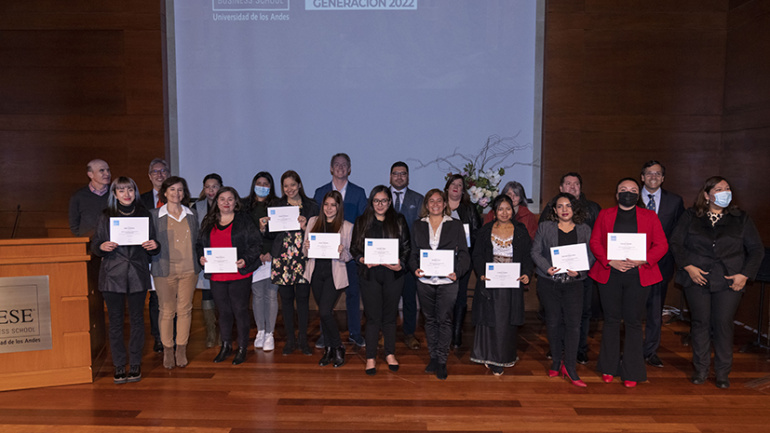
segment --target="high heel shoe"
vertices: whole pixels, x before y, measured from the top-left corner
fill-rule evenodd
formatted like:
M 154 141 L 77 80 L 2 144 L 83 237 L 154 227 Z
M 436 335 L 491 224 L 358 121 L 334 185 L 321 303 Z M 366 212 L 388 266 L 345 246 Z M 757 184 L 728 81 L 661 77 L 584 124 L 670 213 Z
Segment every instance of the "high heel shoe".
M 623 385 L 627 388 L 632 388 L 636 387 L 637 383 L 636 381 L 623 381 Z
M 560 371 L 564 378 L 568 379 L 572 384 L 578 387 L 584 388 L 588 386 L 586 383 L 580 379 L 573 380 L 570 376 L 566 369 L 566 368 L 563 364 Z
M 365 369 L 365 374 L 372 376 L 376 374 L 376 363 L 373 367 Z
M 613 381 L 614 377 L 611 375 L 606 374 L 602 374 L 602 380 L 606 383 L 610 383 Z
M 560 372 L 557 370 L 553 370 L 549 369 L 547 374 L 549 378 L 553 378 L 559 376 Z

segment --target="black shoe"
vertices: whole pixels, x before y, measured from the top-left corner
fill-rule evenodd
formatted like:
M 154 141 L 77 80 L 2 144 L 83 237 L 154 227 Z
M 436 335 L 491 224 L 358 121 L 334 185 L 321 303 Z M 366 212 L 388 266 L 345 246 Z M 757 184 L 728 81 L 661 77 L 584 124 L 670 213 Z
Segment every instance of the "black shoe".
M 126 380 L 128 382 L 139 382 L 141 379 L 141 366 L 139 365 L 131 365 Z
M 325 366 L 331 364 L 334 355 L 331 347 L 325 347 L 324 352 L 322 357 L 319 361 L 319 366 Z
M 576 360 L 577 363 L 582 365 L 586 365 L 588 362 L 588 358 L 587 353 L 583 352 L 579 352 L 577 355 Z
M 299 344 L 299 348 L 302 354 L 309 356 L 313 354 L 312 350 L 306 342 L 300 342 Z
M 691 383 L 695 384 L 696 385 L 701 385 L 705 383 L 706 379 L 706 375 L 697 373 L 695 373 L 691 378 Z
M 447 379 L 448 375 L 446 364 L 438 364 L 436 372 L 436 376 L 438 379 L 443 380 Z
M 222 362 L 228 358 L 232 353 L 232 347 L 231 343 L 227 342 L 222 342 L 220 351 L 213 361 L 214 363 L 218 363 Z
M 546 353 L 546 357 L 548 360 L 552 360 L 552 354 L 550 350 Z
M 236 353 L 232 362 L 233 365 L 239 365 L 246 361 L 247 353 L 247 347 L 239 347 L 236 352 Z
M 657 355 L 658 354 L 653 354 L 645 359 L 648 364 L 655 367 L 659 368 L 663 368 L 665 366 L 664 365 L 660 359 Z
M 722 389 L 726 389 L 730 387 L 730 383 L 728 378 L 724 377 L 726 378 L 717 378 L 716 381 L 716 387 Z
M 428 374 L 435 374 L 438 368 L 438 360 L 434 358 L 431 358 L 429 363 L 426 367 L 424 371 Z
M 114 376 L 114 383 L 117 384 L 122 384 L 126 383 L 127 379 L 126 371 L 125 366 L 117 366 L 115 367 Z
M 293 341 L 287 341 L 281 353 L 285 356 L 292 354 L 295 350 L 296 349 L 295 344 Z
M 369 375 L 371 376 L 376 375 L 376 367 L 368 369 L 365 370 L 365 374 Z
M 336 368 L 340 367 L 345 364 L 345 353 L 346 351 L 344 346 L 341 346 L 333 350 L 333 366 Z
M 156 353 L 162 353 L 164 350 L 164 348 L 161 341 L 158 339 L 156 339 L 153 346 L 153 351 Z
M 504 374 L 504 368 L 501 366 L 496 366 L 492 365 L 494 366 L 490 366 L 490 369 L 495 376 L 500 376 Z

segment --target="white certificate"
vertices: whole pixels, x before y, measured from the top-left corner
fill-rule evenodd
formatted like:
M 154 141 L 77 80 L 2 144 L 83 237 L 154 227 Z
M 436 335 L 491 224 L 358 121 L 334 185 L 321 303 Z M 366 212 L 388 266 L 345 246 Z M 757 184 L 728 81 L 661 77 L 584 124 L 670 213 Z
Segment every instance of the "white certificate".
M 624 260 L 626 259 L 646 261 L 646 233 L 608 233 L 607 246 L 607 260 Z
M 465 231 L 467 246 L 469 249 L 471 246 L 470 227 L 471 226 L 467 223 L 464 223 L 463 226 Z
M 282 207 L 268 207 L 269 225 L 269 231 L 271 232 L 292 231 L 301 229 L 298 219 L 299 215 L 299 206 L 284 206 Z
M 424 272 L 424 276 L 429 277 L 445 277 L 454 272 L 454 250 L 436 249 L 438 250 L 426 249 L 420 249 L 420 269 Z
M 253 272 L 252 277 L 252 282 L 257 282 L 271 277 L 271 261 L 266 262 L 262 262 L 259 268 Z
M 204 270 L 205 273 L 237 273 L 237 248 L 204 248 L 204 256 L 206 259 Z
M 149 239 L 149 217 L 129 217 L 125 218 L 117 217 L 110 217 L 110 241 L 114 242 L 121 246 L 132 245 L 140 245 Z
M 485 282 L 486 288 L 520 288 L 520 283 L 520 263 L 486 263 Z
M 316 259 L 340 259 L 339 247 L 341 244 L 341 237 L 339 233 L 309 233 L 309 241 L 310 245 L 308 251 L 308 257 Z
M 364 264 L 389 264 L 394 265 L 399 263 L 399 244 L 398 246 L 399 239 L 393 238 L 365 238 L 364 249 Z
M 590 269 L 589 265 L 587 247 L 586 243 L 578 243 L 580 244 L 567 245 L 550 248 L 552 262 L 552 266 L 561 269 L 556 273 L 567 273 L 568 270 L 577 271 L 586 271 Z

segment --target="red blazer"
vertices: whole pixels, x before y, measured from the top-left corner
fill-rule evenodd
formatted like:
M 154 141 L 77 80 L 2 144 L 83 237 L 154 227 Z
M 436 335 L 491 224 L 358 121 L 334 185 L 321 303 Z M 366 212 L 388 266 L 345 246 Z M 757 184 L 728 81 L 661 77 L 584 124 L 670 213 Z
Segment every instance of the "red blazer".
M 639 267 L 639 273 L 641 286 L 645 287 L 662 281 L 662 276 L 657 263 L 666 253 L 668 249 L 668 243 L 660 221 L 654 211 L 636 207 L 637 223 L 637 233 L 646 233 L 647 247 L 647 263 Z M 601 210 L 592 231 L 590 242 L 590 248 L 596 259 L 588 275 L 599 283 L 606 284 L 609 280 L 611 268 L 607 256 L 607 234 L 613 232 L 614 226 L 618 211 L 618 206 Z

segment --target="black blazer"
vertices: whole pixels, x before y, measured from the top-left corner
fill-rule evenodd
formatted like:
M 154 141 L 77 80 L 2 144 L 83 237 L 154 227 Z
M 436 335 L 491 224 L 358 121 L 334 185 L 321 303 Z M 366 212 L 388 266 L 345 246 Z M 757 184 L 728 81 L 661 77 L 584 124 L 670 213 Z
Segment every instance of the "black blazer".
M 411 250 L 411 239 L 408 227 L 407 221 L 402 214 L 396 213 L 397 222 L 399 229 L 399 258 L 402 269 L 394 274 L 397 278 L 408 272 L 408 267 Z M 359 261 L 364 255 L 363 245 L 365 240 L 359 237 L 358 232 L 354 226 L 353 232 L 353 236 L 351 240 L 350 251 L 354 261 L 358 266 L 358 273 L 360 278 L 367 280 L 369 279 L 369 267 Z M 359 216 L 356 220 L 356 225 L 361 224 L 363 216 Z M 368 232 L 364 234 L 364 238 L 369 237 L 373 237 Z
M 495 223 L 494 221 L 484 225 L 478 232 L 478 241 L 473 252 L 473 266 L 477 276 L 476 289 L 474 293 L 472 312 L 472 320 L 474 325 L 495 326 L 494 304 L 487 290 L 512 290 L 511 325 L 524 325 L 524 301 L 522 288 L 500 289 L 486 289 L 485 284 L 480 277 L 486 274 L 486 262 L 493 262 L 493 247 L 491 239 L 492 228 Z M 531 239 L 525 225 L 517 221 L 512 221 L 514 225 L 514 235 L 511 247 L 513 251 L 512 261 L 521 264 L 521 275 L 531 275 L 534 267 L 531 255 Z
M 237 258 L 245 260 L 245 266 L 237 271 L 242 275 L 248 274 L 256 270 L 261 264 L 259 257 L 261 249 L 262 239 L 259 231 L 249 216 L 242 212 L 236 212 L 232 224 L 231 238 L 233 247 L 237 248 Z M 204 254 L 204 248 L 209 248 L 211 245 L 210 238 L 213 227 L 210 227 L 206 230 L 200 232 L 196 246 L 197 254 L 197 259 L 200 263 L 200 259 Z M 211 274 L 204 274 L 205 278 L 209 278 Z
M 690 208 L 681 217 L 670 239 L 670 246 L 677 264 L 676 282 L 684 286 L 694 284 L 683 267 L 693 265 L 709 273 L 707 277 L 711 292 L 729 290 L 729 282 L 723 276 L 740 273 L 752 279 L 756 276 L 764 256 L 764 246 L 755 225 L 745 212 L 736 209 L 725 213 L 721 220 L 712 227 L 708 216 L 698 217 L 694 209 Z
M 478 229 L 481 227 L 481 219 L 475 205 L 461 202 L 456 210 L 460 218 L 460 221 L 464 224 L 469 224 L 470 237 L 471 241 L 471 249 L 474 247 Z
M 470 270 L 471 262 L 470 256 L 466 241 L 465 231 L 461 222 L 455 219 L 443 223 L 438 249 L 449 249 L 455 251 L 454 269 L 458 281 L 464 274 Z M 420 249 L 430 249 L 430 230 L 429 223 L 421 220 L 414 222 L 412 233 L 412 242 L 409 266 L 412 271 L 419 269 L 420 259 L 419 257 Z
M 153 191 L 155 191 L 151 189 L 150 191 L 140 194 L 140 200 L 146 209 L 151 209 L 156 208 L 156 206 L 154 200 L 154 196 Z

